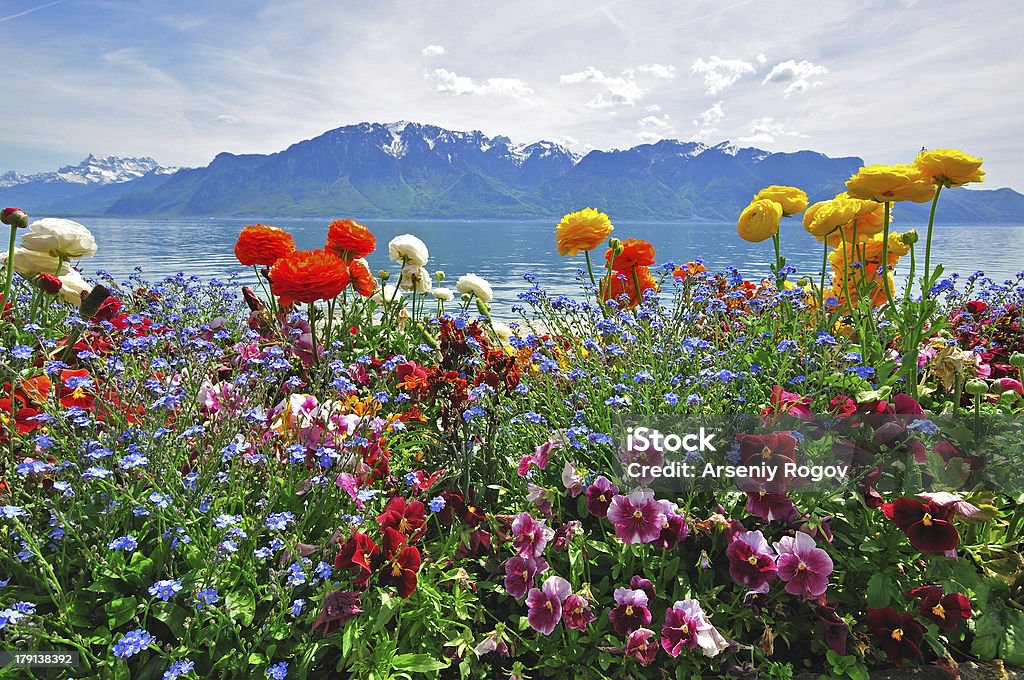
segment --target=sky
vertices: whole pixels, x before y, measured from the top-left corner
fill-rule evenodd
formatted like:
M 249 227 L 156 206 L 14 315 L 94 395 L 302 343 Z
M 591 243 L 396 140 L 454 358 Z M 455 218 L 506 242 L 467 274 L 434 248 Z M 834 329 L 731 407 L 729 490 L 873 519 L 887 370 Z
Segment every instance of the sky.
M 1024 42 L 1020 37 L 1020 0 L 793 0 L 783 1 L 677 0 L 570 1 L 566 0 L 374 0 L 174 0 L 0 0 L 0 88 L 5 101 L 0 118 L 0 171 L 39 172 L 78 162 L 87 155 L 151 156 L 164 165 L 205 166 L 218 152 L 270 153 L 344 124 L 406 120 L 509 137 L 520 144 L 548 138 L 578 151 L 629 147 L 663 138 L 733 143 L 775 151 L 810 149 L 834 156 L 859 156 L 869 163 L 909 162 L 921 148 L 954 147 L 985 158 L 986 188 L 1008 186 L 1024 191 Z

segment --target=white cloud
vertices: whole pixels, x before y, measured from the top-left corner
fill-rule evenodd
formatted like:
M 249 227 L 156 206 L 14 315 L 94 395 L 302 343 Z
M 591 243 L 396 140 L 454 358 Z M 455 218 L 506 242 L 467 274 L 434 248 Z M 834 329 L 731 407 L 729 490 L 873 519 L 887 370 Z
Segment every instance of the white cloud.
M 692 124 L 699 129 L 690 137 L 689 141 L 698 141 L 705 142 L 712 138 L 719 130 L 717 124 L 724 120 L 726 116 L 723 106 L 724 101 L 719 101 L 700 114 L 697 119 L 692 120 Z
M 442 46 L 434 44 L 430 44 L 423 48 L 421 52 L 425 56 L 431 57 L 436 56 L 443 55 L 445 52 L 445 48 Z
M 763 53 L 759 53 L 755 59 L 758 63 L 763 65 L 763 64 L 767 63 L 768 60 L 766 55 L 762 52 Z
M 427 78 L 436 82 L 436 92 L 455 95 L 493 95 L 517 98 L 525 98 L 535 91 L 518 78 L 488 78 L 483 81 L 477 81 L 469 77 L 461 76 L 442 67 L 427 74 Z
M 637 70 L 641 73 L 649 74 L 656 78 L 667 79 L 673 79 L 675 76 L 675 67 L 671 65 L 664 65 L 653 63 L 654 64 L 640 65 Z
M 658 141 L 674 135 L 676 131 L 674 126 L 670 122 L 670 117 L 666 114 L 661 116 L 656 116 L 650 115 L 640 119 L 639 123 L 642 129 L 635 134 L 636 138 L 642 142 L 647 143 Z
M 217 117 L 217 121 L 221 123 L 232 125 L 240 122 L 240 119 L 236 116 L 229 114 L 223 114 L 218 116 Z
M 652 104 L 645 107 L 645 110 L 649 112 L 659 112 L 663 109 L 660 105 L 656 104 Z
M 741 60 L 730 60 L 722 59 L 717 56 L 712 56 L 707 60 L 699 58 L 694 61 L 691 68 L 691 72 L 703 76 L 707 94 L 714 95 L 729 87 L 745 75 L 755 73 L 754 65 Z
M 783 92 L 787 96 L 794 93 L 802 93 L 813 87 L 822 84 L 820 80 L 813 80 L 817 76 L 828 74 L 826 67 L 804 60 L 797 62 L 792 59 L 776 64 L 765 78 L 762 84 L 766 84 L 770 82 L 779 83 L 789 83 Z
M 694 126 L 707 127 L 712 126 L 722 121 L 725 117 L 723 106 L 723 101 L 719 101 L 699 115 L 699 120 L 692 120 Z
M 640 126 L 648 127 L 648 126 L 661 129 L 674 129 L 669 122 L 669 115 L 664 115 L 660 117 L 656 116 L 647 116 L 639 120 Z
M 598 93 L 585 104 L 590 109 L 601 109 L 619 106 L 635 106 L 651 90 L 650 86 L 641 85 L 636 78 L 638 74 L 661 80 L 673 79 L 675 75 L 675 67 L 655 63 L 642 65 L 634 69 L 626 69 L 617 76 L 612 76 L 593 66 L 588 66 L 582 71 L 561 75 L 558 81 L 562 84 L 594 83 L 602 86 L 607 91 Z
M 741 143 L 758 144 L 770 144 L 775 142 L 778 137 L 808 137 L 796 131 L 786 129 L 784 125 L 775 121 L 774 117 L 764 117 L 751 121 L 747 126 L 749 134 L 736 140 Z

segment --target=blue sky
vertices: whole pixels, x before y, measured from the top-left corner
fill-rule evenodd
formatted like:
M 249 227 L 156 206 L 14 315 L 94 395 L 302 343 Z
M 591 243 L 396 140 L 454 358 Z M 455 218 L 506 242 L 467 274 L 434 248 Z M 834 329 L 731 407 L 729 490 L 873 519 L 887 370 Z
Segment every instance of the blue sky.
M 1024 191 L 1024 92 L 1021 88 L 1024 61 L 1017 0 L 932 1 L 895 0 L 755 2 L 722 0 L 593 2 L 533 0 L 500 3 L 463 0 L 350 2 L 340 0 L 121 2 L 110 0 L 0 0 L 3 64 L 0 87 L 6 98 L 0 131 L 0 170 L 41 171 L 81 160 L 86 154 L 149 155 L 168 165 L 205 165 L 217 152 L 268 153 L 346 123 L 408 120 L 507 135 L 519 143 L 551 138 L 584 153 L 591 148 L 624 148 L 661 137 L 735 143 L 777 151 L 813 149 L 835 156 L 857 155 L 869 162 L 907 162 L 922 147 L 953 146 L 984 157 L 989 189 L 1007 185 Z

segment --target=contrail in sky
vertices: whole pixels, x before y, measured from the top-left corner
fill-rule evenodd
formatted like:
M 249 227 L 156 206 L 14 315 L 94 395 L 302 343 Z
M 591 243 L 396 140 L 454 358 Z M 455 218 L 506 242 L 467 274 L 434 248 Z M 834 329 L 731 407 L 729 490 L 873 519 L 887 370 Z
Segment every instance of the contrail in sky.
M 65 0 L 53 0 L 52 2 L 14 14 L 0 18 L 0 23 L 2 23 L 21 17 L 46 8 L 59 4 Z

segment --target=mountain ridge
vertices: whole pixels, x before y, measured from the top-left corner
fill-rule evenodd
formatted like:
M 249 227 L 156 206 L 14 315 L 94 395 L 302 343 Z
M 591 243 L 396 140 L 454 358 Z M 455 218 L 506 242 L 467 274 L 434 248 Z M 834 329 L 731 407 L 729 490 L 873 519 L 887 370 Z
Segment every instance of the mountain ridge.
M 400 120 L 394 123 L 362 123 L 338 127 L 270 154 L 219 153 L 205 168 L 164 169 L 149 158 L 124 160 L 136 162 L 135 173 L 149 165 L 149 171 L 123 181 L 100 183 L 107 175 L 93 171 L 93 183 L 79 179 L 90 175 L 81 168 L 115 164 L 118 159 L 89 157 L 78 166 L 71 166 L 71 179 L 37 179 L 0 188 L 0 204 L 23 205 L 27 210 L 126 216 L 315 216 L 341 214 L 366 218 L 553 218 L 591 204 L 620 219 L 685 220 L 733 220 L 759 188 L 775 183 L 803 187 L 812 201 L 825 199 L 844 189 L 844 181 L 865 163 L 858 157 L 833 158 L 812 150 L 776 153 L 726 142 L 713 145 L 667 139 L 623 149 L 593 150 L 582 156 L 557 143 L 546 140 L 516 145 L 506 136 L 490 137 L 479 131 L 458 131 Z M 1020 223 L 1024 208 L 1024 196 L 1009 188 L 944 193 L 940 218 L 947 223 Z M 927 218 L 927 206 L 902 203 L 898 211 L 901 220 Z

